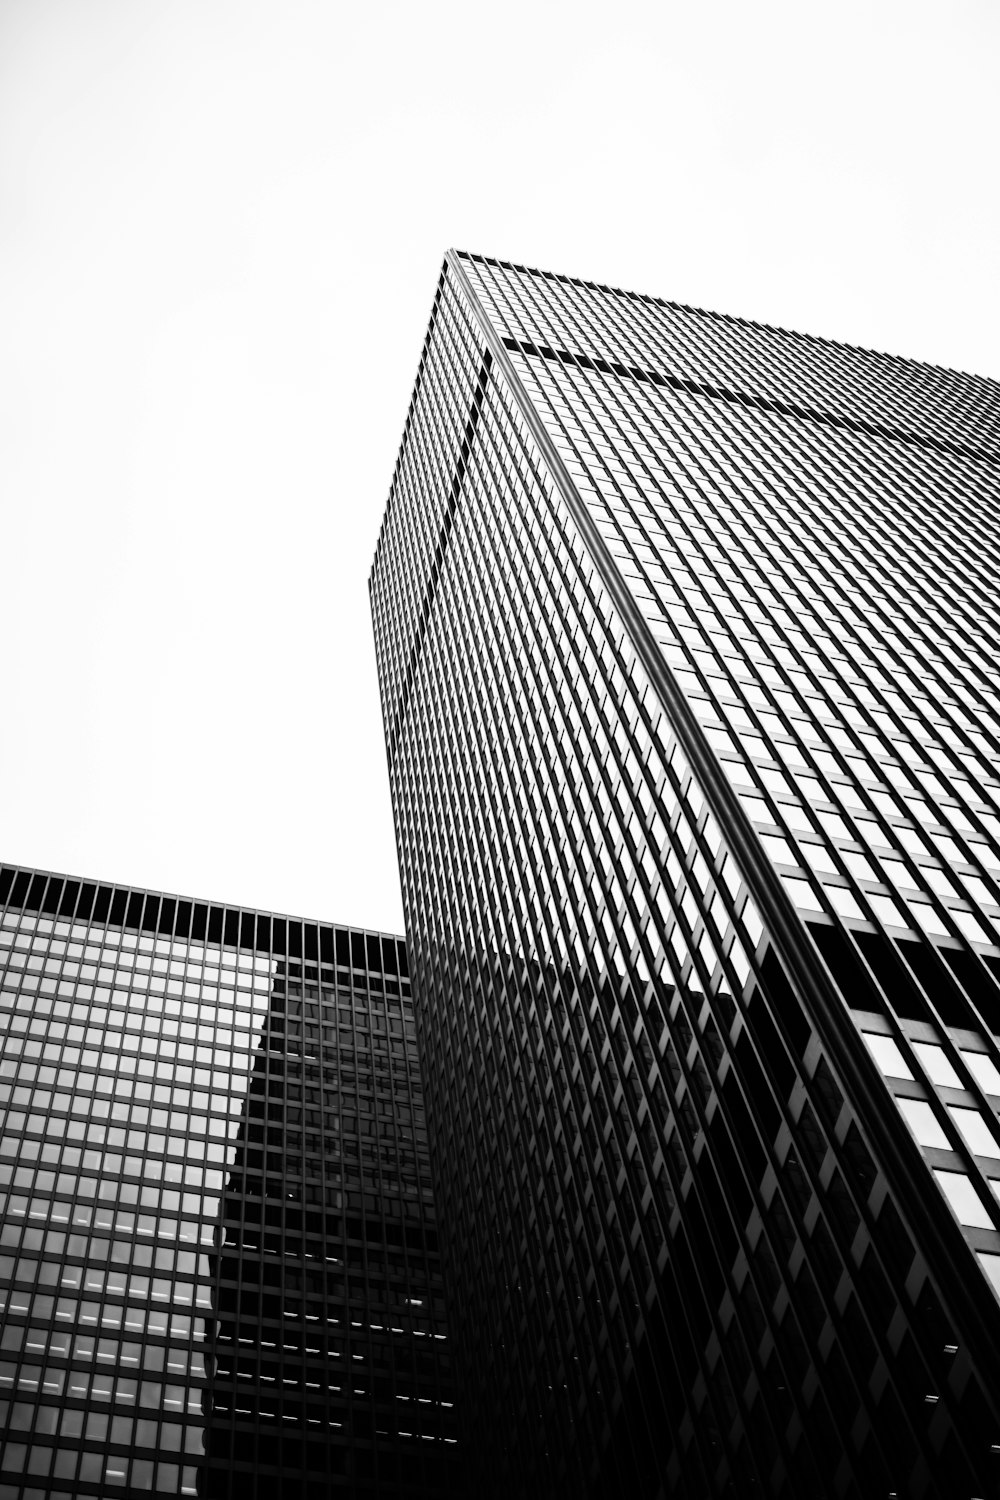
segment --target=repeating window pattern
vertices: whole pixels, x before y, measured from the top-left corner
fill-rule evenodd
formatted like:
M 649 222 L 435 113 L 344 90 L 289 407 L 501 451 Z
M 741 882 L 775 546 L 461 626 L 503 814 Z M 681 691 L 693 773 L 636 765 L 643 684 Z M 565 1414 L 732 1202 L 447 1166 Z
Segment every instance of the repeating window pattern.
M 648 378 L 678 369 L 676 340 L 619 308 L 613 321 L 603 309 L 602 332 L 624 322 L 645 377 L 575 365 L 571 356 L 516 355 L 515 364 L 628 584 L 799 911 L 807 918 L 820 913 L 863 934 L 889 928 L 905 939 L 969 940 L 995 974 L 1000 862 L 1000 776 L 997 771 L 1000 617 L 993 602 L 997 543 L 996 474 L 1000 453 L 958 454 L 964 428 L 943 426 L 926 400 L 907 415 L 922 422 L 920 444 L 875 427 L 887 412 L 877 398 L 868 410 L 807 370 L 797 377 L 809 416 L 776 415 L 724 399 L 708 399 Z M 516 278 L 506 295 L 521 306 L 523 322 L 563 345 L 579 340 L 582 320 L 568 309 L 547 316 L 537 277 Z M 854 417 L 848 428 L 816 422 L 816 402 L 829 402 L 837 422 Z M 940 399 L 941 386 L 977 383 L 931 371 L 928 383 Z M 986 1100 L 979 1128 L 990 1137 L 996 1109 Z
M 990 575 L 996 388 L 973 380 L 466 256 L 450 256 L 438 290 L 370 584 L 445 1259 L 473 1452 L 483 1492 L 769 1494 L 979 1493 L 990 1477 L 998 1424 L 983 1326 L 996 1328 L 997 1237 L 995 895 L 993 616 L 978 603 Z M 812 968 L 795 970 L 760 906 L 798 922 Z M 972 1250 L 984 1274 L 963 1299 L 953 1281 Z M 694 730 L 652 682 L 662 670 L 685 702 Z M 764 885 L 743 856 L 748 837 L 767 859 Z M 840 995 L 833 1014 L 811 992 L 817 975 Z
M 441 1496 L 454 1491 L 456 1449 L 447 1341 L 405 951 L 402 940 L 5 869 L 0 876 L 0 1199 L 0 1494 L 7 1500 L 117 1493 Z

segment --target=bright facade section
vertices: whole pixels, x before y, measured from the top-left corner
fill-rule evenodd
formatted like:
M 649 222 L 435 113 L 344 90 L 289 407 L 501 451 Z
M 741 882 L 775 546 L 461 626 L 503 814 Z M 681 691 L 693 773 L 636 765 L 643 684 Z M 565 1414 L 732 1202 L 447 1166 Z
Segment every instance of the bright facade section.
M 453 1398 L 404 943 L 399 938 L 6 868 L 0 875 L 0 1490 L 1 1500 L 52 1500 L 149 1492 L 226 1497 L 441 1497 L 454 1492 Z
M 998 608 L 1000 389 L 995 383 L 454 252 L 442 272 L 371 578 L 371 597 L 444 1255 L 479 1494 L 984 1497 L 1000 1483 L 1000 1201 L 1000 775 L 1000 612 Z

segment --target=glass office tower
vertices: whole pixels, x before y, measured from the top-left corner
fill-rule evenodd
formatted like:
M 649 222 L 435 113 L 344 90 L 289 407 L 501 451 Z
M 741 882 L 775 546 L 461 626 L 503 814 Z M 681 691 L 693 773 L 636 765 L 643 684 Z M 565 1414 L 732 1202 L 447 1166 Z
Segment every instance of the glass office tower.
M 449 253 L 438 287 L 370 583 L 445 1273 L 478 1493 L 586 1496 L 996 1496 L 1000 1479 L 1000 953 L 999 386 L 992 382 L 473 256 Z
M 455 1492 L 452 1394 L 405 948 L 400 938 L 4 867 L 0 874 L 0 1491 L 1 1500 L 53 1500 L 150 1492 L 227 1497 L 441 1497 Z

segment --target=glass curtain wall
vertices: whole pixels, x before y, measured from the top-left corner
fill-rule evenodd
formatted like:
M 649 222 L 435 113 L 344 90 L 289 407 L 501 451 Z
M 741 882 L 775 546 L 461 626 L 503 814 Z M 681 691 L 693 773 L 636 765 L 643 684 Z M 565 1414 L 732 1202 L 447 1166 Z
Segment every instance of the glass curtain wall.
M 483 1493 L 595 1494 L 980 1495 L 996 1483 L 997 1050 L 998 688 L 993 652 L 997 386 L 984 381 L 452 252 L 438 288 L 370 583 L 434 1161 L 471 1443 Z
M 400 939 L 6 869 L 0 875 L 0 1199 L 0 1497 L 18 1500 L 148 1492 L 192 1494 L 440 1496 L 453 1489 L 455 1453 L 447 1346 L 404 947 Z

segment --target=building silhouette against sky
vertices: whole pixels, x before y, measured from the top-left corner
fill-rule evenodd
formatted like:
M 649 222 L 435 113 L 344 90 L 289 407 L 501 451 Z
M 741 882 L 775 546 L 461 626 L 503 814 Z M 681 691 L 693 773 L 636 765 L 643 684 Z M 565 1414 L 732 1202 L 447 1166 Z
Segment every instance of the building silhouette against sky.
M 477 1496 L 993 1496 L 1000 1482 L 1000 945 L 1000 621 L 998 617 L 1000 390 L 996 383 L 465 254 L 448 254 L 437 291 L 369 584 L 445 1270 Z
M 0 1492 L 1 1500 L 50 1500 L 153 1492 L 262 1500 L 343 1496 L 419 1500 L 457 1494 L 453 1399 L 405 950 L 400 938 L 4 867 L 0 879 Z

